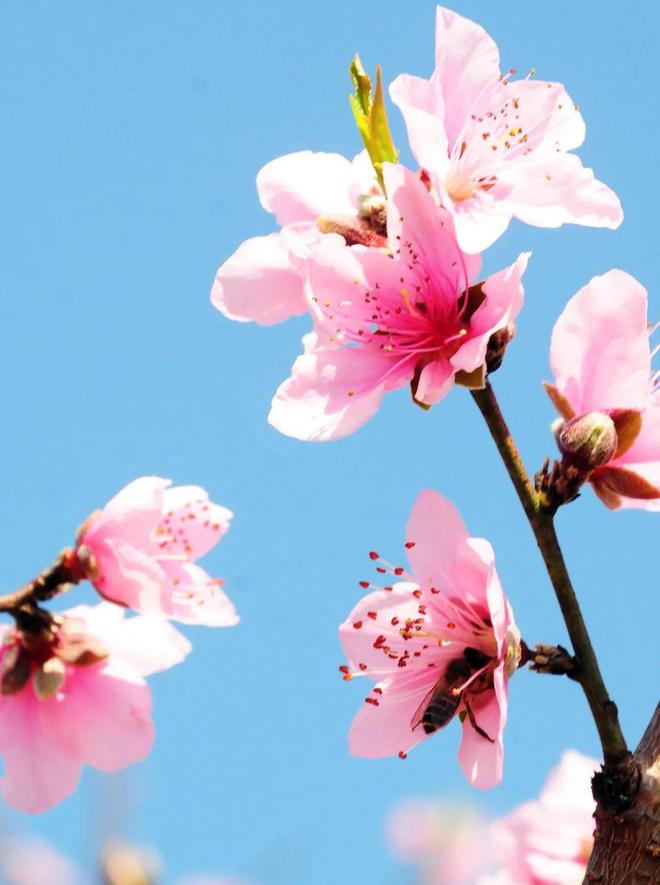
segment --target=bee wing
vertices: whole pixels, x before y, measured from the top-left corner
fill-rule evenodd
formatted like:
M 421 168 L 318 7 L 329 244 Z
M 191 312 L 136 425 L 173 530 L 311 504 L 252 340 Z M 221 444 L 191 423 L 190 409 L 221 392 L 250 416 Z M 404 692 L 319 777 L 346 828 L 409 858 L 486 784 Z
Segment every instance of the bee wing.
M 443 675 L 432 687 L 427 693 L 416 710 L 411 720 L 410 726 L 413 731 L 421 724 L 425 711 L 436 692 L 444 692 L 446 689 L 446 681 Z

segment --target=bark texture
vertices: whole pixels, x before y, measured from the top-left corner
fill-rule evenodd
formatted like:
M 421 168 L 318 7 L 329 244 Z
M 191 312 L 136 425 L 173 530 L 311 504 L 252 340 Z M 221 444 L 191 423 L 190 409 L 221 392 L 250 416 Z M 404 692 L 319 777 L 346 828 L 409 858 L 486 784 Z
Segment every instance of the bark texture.
M 634 775 L 638 785 L 629 807 L 620 807 L 626 805 L 626 776 L 621 790 L 621 772 L 608 767 L 595 779 L 594 790 L 599 800 L 596 812 L 595 842 L 584 881 L 585 885 L 660 885 L 660 706 L 659 704 L 633 756 L 637 769 Z M 628 776 L 628 785 L 632 782 Z

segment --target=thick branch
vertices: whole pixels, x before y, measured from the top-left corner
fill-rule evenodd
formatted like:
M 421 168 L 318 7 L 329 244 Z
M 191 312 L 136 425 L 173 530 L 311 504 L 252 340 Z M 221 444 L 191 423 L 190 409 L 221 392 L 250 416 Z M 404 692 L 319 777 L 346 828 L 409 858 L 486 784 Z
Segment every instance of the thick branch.
M 631 806 L 626 810 L 618 811 L 599 802 L 596 812 L 596 826 L 594 846 L 584 881 L 585 885 L 649 885 L 660 882 L 660 706 L 659 704 L 632 759 L 640 775 L 639 787 Z M 607 769 L 597 776 L 598 782 L 597 792 L 613 777 Z
M 616 706 L 608 695 L 597 660 L 564 560 L 555 531 L 552 514 L 542 508 L 498 404 L 489 381 L 483 389 L 470 391 L 486 422 L 527 516 L 559 603 L 580 669 L 580 683 L 585 693 L 598 731 L 605 761 L 608 765 L 630 757 L 619 723 Z

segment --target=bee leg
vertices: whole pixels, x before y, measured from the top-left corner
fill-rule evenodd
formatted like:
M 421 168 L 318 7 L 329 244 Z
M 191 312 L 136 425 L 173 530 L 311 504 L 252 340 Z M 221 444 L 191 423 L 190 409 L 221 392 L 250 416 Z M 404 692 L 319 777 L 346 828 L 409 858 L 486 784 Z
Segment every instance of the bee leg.
M 464 703 L 467 714 L 470 722 L 474 730 L 482 737 L 492 743 L 495 743 L 494 739 L 489 736 L 477 723 L 473 712 L 467 700 L 464 698 Z

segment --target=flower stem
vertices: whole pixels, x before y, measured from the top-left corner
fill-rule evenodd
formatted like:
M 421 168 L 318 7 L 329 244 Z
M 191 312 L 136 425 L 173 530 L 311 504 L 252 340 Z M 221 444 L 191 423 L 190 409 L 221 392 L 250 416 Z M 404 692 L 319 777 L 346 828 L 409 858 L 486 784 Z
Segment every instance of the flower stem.
M 64 591 L 68 585 L 80 582 L 84 576 L 78 563 L 75 552 L 72 548 L 66 548 L 58 556 L 50 566 L 34 579 L 14 592 L 0 597 L 0 612 L 13 612 L 19 610 L 23 605 L 45 601 Z
M 580 669 L 579 681 L 587 698 L 599 735 L 605 762 L 611 765 L 630 755 L 619 723 L 616 705 L 609 697 L 577 598 L 570 579 L 555 530 L 553 515 L 542 507 L 501 411 L 492 387 L 487 380 L 485 388 L 470 391 L 486 422 L 527 516 L 555 592 Z

